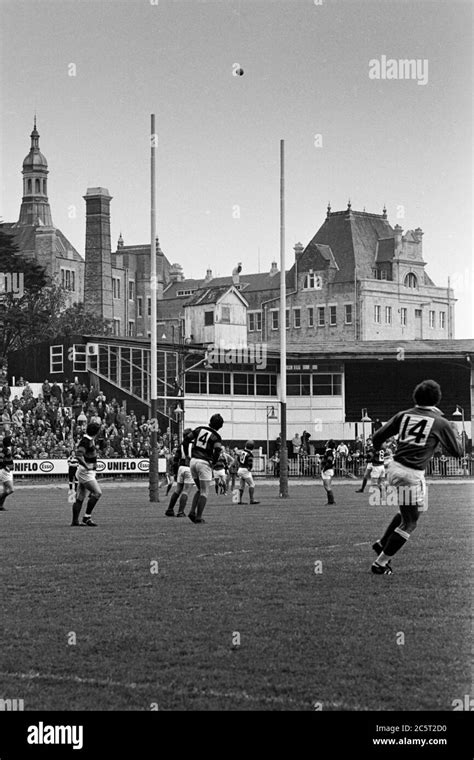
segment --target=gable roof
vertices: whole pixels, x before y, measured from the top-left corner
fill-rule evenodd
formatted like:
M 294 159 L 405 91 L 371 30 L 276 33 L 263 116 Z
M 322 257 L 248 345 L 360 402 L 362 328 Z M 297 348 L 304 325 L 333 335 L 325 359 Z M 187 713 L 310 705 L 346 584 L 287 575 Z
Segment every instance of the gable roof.
M 7 232 L 11 234 L 21 253 L 36 253 L 38 249 L 37 242 L 37 238 L 42 237 L 44 233 L 51 233 L 53 237 L 53 246 L 52 251 L 56 258 L 63 258 L 84 263 L 84 259 L 78 252 L 62 232 L 58 228 L 39 225 L 19 225 L 16 223 L 2 223 L 1 227 Z
M 206 289 L 197 291 L 194 295 L 190 297 L 184 306 L 193 306 L 211 304 L 217 304 L 222 298 L 222 297 L 228 293 L 233 293 L 247 308 L 248 302 L 234 286 L 226 287 L 228 286 L 222 286 L 220 287 L 210 287 Z

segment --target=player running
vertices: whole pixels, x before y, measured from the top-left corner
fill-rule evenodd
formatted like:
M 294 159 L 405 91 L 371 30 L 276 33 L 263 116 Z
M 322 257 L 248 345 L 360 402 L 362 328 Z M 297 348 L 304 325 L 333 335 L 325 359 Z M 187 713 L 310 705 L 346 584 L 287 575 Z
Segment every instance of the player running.
M 193 431 L 192 436 L 190 470 L 197 488 L 188 516 L 191 521 L 197 524 L 205 522 L 202 516 L 207 500 L 212 479 L 212 468 L 217 461 L 223 449 L 222 440 L 218 432 L 223 427 L 224 421 L 220 414 L 215 414 L 211 418 L 208 426 L 200 426 Z
M 324 454 L 321 463 L 321 476 L 323 483 L 323 485 L 327 493 L 327 505 L 335 505 L 334 496 L 332 489 L 332 479 L 334 475 L 335 451 L 335 443 L 332 439 L 327 442 Z
M 239 504 L 245 504 L 247 503 L 242 501 L 246 483 L 249 489 L 250 504 L 258 504 L 261 502 L 254 500 L 254 495 L 255 485 L 252 474 L 253 462 L 253 454 L 252 452 L 255 446 L 254 441 L 249 441 L 246 442 L 244 450 L 238 454 L 238 461 L 239 465 L 237 475 L 240 479 L 239 490 Z
M 385 476 L 385 469 L 384 465 L 385 459 L 385 452 L 383 447 L 379 449 L 371 448 L 368 453 L 367 458 L 367 466 L 365 471 L 361 488 L 356 490 L 356 493 L 363 493 L 369 477 L 372 485 L 376 485 L 382 496 L 383 488 L 383 484 Z
M 73 449 L 72 449 L 68 458 L 68 474 L 69 488 L 68 501 L 73 504 L 76 498 L 78 484 L 76 475 L 79 464 L 78 460 Z
M 460 457 L 462 453 L 461 442 L 437 406 L 442 396 L 439 384 L 433 380 L 426 380 L 417 385 L 413 393 L 414 407 L 398 413 L 374 434 L 373 439 L 374 446 L 378 448 L 390 437 L 398 434 L 397 448 L 392 462 L 388 465 L 387 472 L 388 484 L 395 489 L 400 511 L 393 518 L 382 537 L 372 545 L 378 556 L 371 569 L 374 574 L 392 574 L 392 569 L 389 563 L 394 555 L 401 549 L 417 526 L 419 513 L 425 511 L 424 497 L 426 488 L 424 472 L 439 443 L 454 457 Z
M 174 507 L 179 498 L 179 503 L 177 517 L 185 517 L 185 508 L 190 490 L 194 484 L 190 469 L 190 449 L 193 431 L 190 427 L 183 431 L 183 440 L 180 446 L 177 447 L 174 457 L 174 474 L 176 482 L 176 487 L 172 495 L 165 516 L 175 516 Z
M 14 492 L 13 481 L 13 460 L 14 450 L 12 438 L 10 433 L 6 431 L 5 432 L 0 450 L 0 485 L 2 485 L 2 492 L 0 496 L 0 511 L 7 511 L 4 505 L 7 497 Z
M 97 525 L 91 518 L 92 511 L 102 494 L 102 491 L 96 480 L 97 452 L 94 439 L 98 434 L 101 427 L 98 423 L 92 422 L 87 425 L 86 433 L 82 438 L 76 451 L 76 457 L 78 461 L 77 477 L 78 483 L 78 487 L 75 501 L 72 508 L 73 516 L 71 526 L 80 526 L 79 518 L 84 498 L 89 491 L 87 506 L 82 521 L 82 525 L 94 527 Z

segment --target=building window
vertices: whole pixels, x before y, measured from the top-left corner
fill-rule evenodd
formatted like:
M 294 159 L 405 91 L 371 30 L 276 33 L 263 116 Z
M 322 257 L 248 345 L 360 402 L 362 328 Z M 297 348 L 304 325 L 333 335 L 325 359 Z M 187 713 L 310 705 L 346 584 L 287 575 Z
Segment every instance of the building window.
M 407 308 L 402 307 L 400 311 L 400 317 L 402 327 L 407 325 Z
M 353 320 L 352 308 L 352 304 L 346 304 L 344 305 L 345 317 L 345 324 L 352 324 Z
M 230 395 L 231 392 L 230 387 L 231 389 L 230 373 L 218 372 L 210 372 L 208 376 L 209 394 L 222 395 Z
M 429 327 L 431 328 L 435 328 L 435 311 L 430 310 L 429 313 Z
M 272 310 L 271 313 L 271 329 L 274 330 L 278 330 L 279 328 L 279 314 L 278 310 Z
M 27 181 L 27 191 L 30 195 L 32 192 L 32 181 L 33 180 L 29 179 Z
M 290 310 L 288 309 L 285 310 L 286 320 L 286 329 L 289 329 L 290 327 Z
M 314 308 L 312 307 L 308 307 L 308 326 L 310 327 L 314 327 Z
M 40 181 L 41 180 L 37 179 L 35 181 L 35 193 L 39 193 L 38 194 L 41 192 L 40 189 Z
M 128 323 L 128 336 L 134 336 L 135 332 L 135 324 L 134 320 L 129 320 Z
M 211 311 L 209 310 L 204 312 L 204 325 L 207 326 L 212 326 L 214 323 L 214 312 L 213 310 Z
M 221 322 L 224 323 L 230 324 L 230 307 L 228 306 L 222 306 L 221 309 Z
M 318 307 L 318 326 L 320 327 L 324 327 L 325 325 L 325 307 Z
M 63 373 L 64 369 L 64 353 L 62 345 L 56 345 L 54 346 L 50 346 L 50 373 Z
M 75 287 L 75 271 L 67 269 L 61 268 L 60 273 L 61 271 L 61 286 L 65 289 L 74 292 L 76 288 Z
M 336 318 L 336 309 L 337 309 L 336 305 L 332 305 L 329 307 L 330 311 L 330 325 L 335 327 L 337 323 Z
M 386 306 L 385 309 L 385 324 L 387 324 L 391 325 L 392 323 L 392 307 L 390 306 Z
M 128 296 L 131 301 L 135 300 L 135 282 L 129 280 L 128 286 L 129 288 L 129 292 Z
M 443 312 L 439 312 L 439 326 L 441 329 L 445 329 L 446 325 L 446 313 L 442 311 Z
M 414 273 L 410 273 L 406 275 L 404 282 L 405 287 L 413 288 L 417 288 L 417 279 L 415 274 Z
M 306 274 L 304 280 L 303 289 L 322 289 L 322 280 L 321 276 L 316 275 L 311 272 Z
M 301 328 L 301 310 L 300 308 L 296 308 L 294 309 L 293 310 L 293 322 L 294 328 Z
M 182 297 L 192 295 L 195 291 L 195 289 L 183 289 L 177 291 L 177 297 Z
M 46 195 L 46 181 L 44 178 L 43 183 L 43 194 Z
M 142 301 L 143 301 L 142 297 L 138 297 L 137 300 L 137 315 L 140 319 L 143 315 L 143 310 L 142 305 L 143 307 Z
M 112 286 L 113 298 L 116 299 L 120 299 L 120 279 L 118 278 L 112 278 Z
M 148 317 L 151 317 L 151 297 L 147 297 L 147 311 Z
M 233 373 L 233 391 L 234 395 L 246 395 L 255 396 L 255 375 L 248 373 Z
M 121 321 L 120 318 L 114 318 L 113 321 L 113 334 L 119 337 L 121 329 L 120 326 Z
M 73 344 L 73 372 L 87 372 L 86 353 L 86 348 L 85 344 Z
M 185 374 L 185 392 L 191 394 L 207 395 L 207 372 L 196 372 L 192 371 Z
M 313 395 L 317 396 L 326 395 L 338 396 L 342 395 L 342 375 L 338 373 L 332 374 L 313 374 Z
M 262 314 L 259 310 L 255 312 L 248 312 L 249 326 L 249 332 L 254 332 L 262 330 Z
M 289 396 L 311 396 L 311 376 L 309 373 L 301 374 L 303 373 L 293 374 L 291 373 L 287 375 L 287 392 Z
M 256 376 L 256 391 L 257 395 L 262 396 L 276 396 L 277 392 L 277 384 L 276 375 L 273 375 L 257 373 Z
M 422 310 L 420 309 L 415 309 L 415 318 L 420 319 L 422 319 Z
M 374 308 L 374 322 L 380 324 L 381 322 L 381 306 L 379 305 L 375 305 Z

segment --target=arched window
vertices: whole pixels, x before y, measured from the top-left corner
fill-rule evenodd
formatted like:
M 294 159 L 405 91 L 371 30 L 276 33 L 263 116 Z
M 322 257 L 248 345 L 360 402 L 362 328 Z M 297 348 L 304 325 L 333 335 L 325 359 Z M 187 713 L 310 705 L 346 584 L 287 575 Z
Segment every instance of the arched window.
M 32 192 L 32 181 L 33 180 L 29 179 L 27 181 L 27 191 L 30 195 Z
M 417 288 L 417 278 L 415 274 L 413 273 L 408 273 L 405 278 L 404 284 L 406 287 L 413 288 Z
M 46 195 L 46 179 L 43 179 L 43 194 Z
M 37 179 L 35 181 L 35 193 L 39 193 L 41 192 L 40 187 L 40 181 L 41 180 Z

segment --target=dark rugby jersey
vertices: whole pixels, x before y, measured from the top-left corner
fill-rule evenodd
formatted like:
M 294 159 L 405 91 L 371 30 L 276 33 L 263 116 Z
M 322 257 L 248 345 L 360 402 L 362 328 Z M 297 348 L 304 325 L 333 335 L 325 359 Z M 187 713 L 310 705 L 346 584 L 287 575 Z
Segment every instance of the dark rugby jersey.
M 80 442 L 78 447 L 76 451 L 76 454 L 82 457 L 85 461 L 87 465 L 92 465 L 95 469 L 97 462 L 97 450 L 93 439 L 89 435 L 84 435 Z
M 326 449 L 322 461 L 322 466 L 321 468 L 322 472 L 329 470 L 334 468 L 335 454 L 334 449 Z
M 367 463 L 371 463 L 374 466 L 379 466 L 384 464 L 385 456 L 383 449 L 376 449 L 378 450 L 373 450 L 368 454 L 367 459 Z
M 423 471 L 432 457 L 436 448 L 440 444 L 454 457 L 462 457 L 462 446 L 451 426 L 444 418 L 441 411 L 435 407 L 424 407 L 416 406 L 410 409 L 399 412 L 376 432 L 373 437 L 374 446 L 379 446 L 386 440 L 394 435 L 398 435 L 397 448 L 393 459 L 404 466 Z
M 191 454 L 192 458 L 200 459 L 205 461 L 212 465 L 217 461 L 222 449 L 222 439 L 218 432 L 207 426 L 200 426 L 193 431 Z
M 177 474 L 179 467 L 184 466 L 189 466 L 191 453 L 190 449 L 191 445 L 191 438 L 186 438 L 180 446 L 176 450 L 173 461 L 173 474 Z
M 246 450 L 244 450 L 239 453 L 238 457 L 239 467 L 245 468 L 251 471 L 253 466 L 253 453 Z
M 0 451 L 0 468 L 11 467 L 13 466 L 13 446 L 11 436 L 4 436 L 2 447 Z

